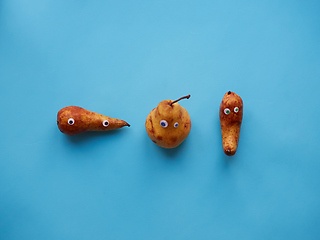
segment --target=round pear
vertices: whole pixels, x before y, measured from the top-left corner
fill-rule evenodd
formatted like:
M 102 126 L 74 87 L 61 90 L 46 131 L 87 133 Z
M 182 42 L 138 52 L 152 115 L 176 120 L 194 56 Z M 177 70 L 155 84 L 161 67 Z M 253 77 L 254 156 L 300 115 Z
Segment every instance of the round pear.
M 157 107 L 152 110 L 147 117 L 145 124 L 146 130 L 148 135 L 153 142 L 159 146 L 165 148 L 174 148 L 180 145 L 187 137 L 191 129 L 191 120 L 189 115 L 186 109 L 181 106 L 178 102 L 183 99 L 189 99 L 191 95 L 187 95 L 176 100 L 165 100 L 160 102 Z

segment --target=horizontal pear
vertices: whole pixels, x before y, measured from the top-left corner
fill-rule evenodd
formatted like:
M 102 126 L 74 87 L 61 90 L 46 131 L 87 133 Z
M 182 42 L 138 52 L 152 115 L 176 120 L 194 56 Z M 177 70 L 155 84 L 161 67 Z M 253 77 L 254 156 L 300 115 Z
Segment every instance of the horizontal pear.
M 58 112 L 57 117 L 57 124 L 60 131 L 65 134 L 70 135 L 76 135 L 84 132 L 93 131 L 107 131 L 116 129 L 121 128 L 125 126 L 130 126 L 126 121 L 114 118 L 109 117 L 98 113 L 93 112 L 77 106 L 69 106 L 63 108 Z

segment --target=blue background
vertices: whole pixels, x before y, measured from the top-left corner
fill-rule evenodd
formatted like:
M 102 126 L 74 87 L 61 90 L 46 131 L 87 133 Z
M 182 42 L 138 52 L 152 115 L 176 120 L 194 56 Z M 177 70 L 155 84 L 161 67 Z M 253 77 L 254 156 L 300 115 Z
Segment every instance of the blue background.
M 319 145 L 320 93 L 320 2 L 299 0 L 269 1 L 198 0 L 142 1 L 2 0 L 0 4 L 0 104 L 1 108 L 0 143 L 0 239 L 154 239 L 320 239 L 320 176 Z M 144 125 L 148 113 L 163 99 L 175 99 L 191 93 L 191 99 L 180 101 L 191 115 L 192 127 L 189 137 L 176 149 L 168 150 L 157 147 L 147 136 Z M 108 116 L 126 120 L 132 126 L 107 133 L 91 133 L 70 137 L 61 133 L 56 126 L 56 115 L 60 108 L 74 104 Z M 236 92 L 244 100 L 244 116 L 238 150 L 235 156 L 229 158 L 223 154 L 218 112 L 223 95 L 230 90 Z

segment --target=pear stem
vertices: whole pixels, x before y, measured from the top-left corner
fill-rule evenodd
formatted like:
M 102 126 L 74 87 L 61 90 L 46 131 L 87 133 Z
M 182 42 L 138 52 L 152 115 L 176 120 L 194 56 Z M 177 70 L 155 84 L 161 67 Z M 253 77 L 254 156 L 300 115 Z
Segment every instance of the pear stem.
M 171 106 L 175 103 L 183 99 L 189 99 L 191 95 L 189 93 L 189 95 L 182 97 L 170 103 L 170 107 Z

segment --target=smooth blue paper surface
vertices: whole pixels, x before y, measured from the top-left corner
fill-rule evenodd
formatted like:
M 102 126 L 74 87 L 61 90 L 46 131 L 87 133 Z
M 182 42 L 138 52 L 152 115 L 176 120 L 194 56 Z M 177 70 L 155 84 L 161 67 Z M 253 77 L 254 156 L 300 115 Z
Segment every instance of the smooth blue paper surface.
M 1 0 L 0 5 L 0 95 L 1 120 L 0 157 L 0 239 L 140 239 L 320 239 L 320 210 L 319 112 L 320 96 L 320 1 L 101 1 Z M 178 148 L 169 150 L 158 147 L 147 136 L 144 125 L 147 115 L 162 100 L 179 98 L 190 93 L 192 97 L 179 103 L 189 111 L 192 123 L 190 135 Z M 71 137 L 62 134 L 56 126 L 56 114 L 62 107 L 74 105 L 112 117 L 126 120 L 132 126 L 106 133 L 88 133 Z M 223 153 L 218 111 L 223 96 L 229 89 L 242 97 L 244 104 L 244 114 L 238 150 L 235 156 L 229 158 Z

